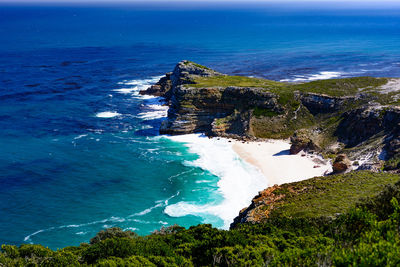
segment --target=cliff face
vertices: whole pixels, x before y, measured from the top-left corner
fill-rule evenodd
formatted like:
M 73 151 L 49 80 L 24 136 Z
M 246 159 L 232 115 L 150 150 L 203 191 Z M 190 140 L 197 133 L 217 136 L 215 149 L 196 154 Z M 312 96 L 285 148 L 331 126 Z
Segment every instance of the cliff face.
M 238 138 L 274 138 L 281 139 L 290 138 L 292 145 L 290 151 L 295 154 L 301 151 L 313 151 L 335 160 L 335 173 L 347 172 L 352 169 L 397 172 L 400 168 L 400 83 L 384 78 L 361 77 L 320 81 L 298 84 L 280 83 L 263 79 L 225 75 L 190 61 L 181 61 L 171 73 L 167 73 L 158 83 L 141 93 L 162 96 L 167 100 L 169 105 L 168 118 L 161 124 L 160 133 L 174 135 L 201 132 L 211 136 L 220 136 Z M 261 222 L 270 217 L 271 213 L 276 212 L 287 199 L 308 192 L 310 188 L 318 192 L 319 185 L 304 186 L 300 183 L 268 188 L 255 197 L 251 205 L 242 211 L 233 224 L 248 222 Z M 346 177 L 339 176 L 341 184 L 347 182 Z M 324 181 L 319 178 L 318 183 Z
M 301 102 L 312 114 L 331 113 L 336 112 L 340 110 L 351 101 L 354 101 L 355 97 L 348 96 L 340 97 L 335 97 L 327 95 L 322 94 L 310 93 L 302 93 L 298 95 Z
M 278 112 L 283 109 L 278 105 L 276 95 L 266 91 L 262 88 L 252 87 L 239 87 L 233 86 L 223 87 L 219 86 L 205 87 L 193 87 L 195 78 L 202 77 L 209 77 L 224 76 L 224 75 L 192 62 L 186 61 L 182 61 L 177 65 L 172 73 L 168 73 L 155 85 L 146 90 L 141 92 L 141 94 L 150 94 L 158 96 L 164 96 L 169 102 L 168 118 L 163 123 L 160 129 L 160 133 L 173 135 L 200 132 L 210 135 L 224 135 L 247 136 L 249 116 L 249 110 L 253 108 L 258 108 L 274 110 Z
M 384 160 L 400 158 L 400 113 L 397 94 L 400 88 L 388 88 L 387 84 L 397 84 L 388 79 L 365 77 L 318 81 L 302 84 L 287 84 L 261 79 L 226 75 L 190 61 L 179 62 L 172 72 L 167 74 L 156 84 L 141 93 L 162 96 L 167 100 L 169 105 L 168 118 L 161 124 L 160 133 L 174 135 L 201 132 L 211 136 L 223 136 L 237 138 L 291 138 L 292 146 L 291 153 L 297 153 L 302 150 L 315 151 L 328 155 L 345 153 L 354 161 L 363 162 L 355 168 L 379 170 L 384 165 Z

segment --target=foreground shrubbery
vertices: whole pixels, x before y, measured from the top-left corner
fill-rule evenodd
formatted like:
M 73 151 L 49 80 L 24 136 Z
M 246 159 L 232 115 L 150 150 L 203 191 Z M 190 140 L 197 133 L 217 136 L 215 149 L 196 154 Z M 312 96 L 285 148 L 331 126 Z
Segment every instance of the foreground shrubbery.
M 286 265 L 299 266 L 330 265 L 341 266 L 354 265 L 369 266 L 400 265 L 400 243 L 399 228 L 400 222 L 399 191 L 400 185 L 388 186 L 379 196 L 365 201 L 347 213 L 341 215 L 335 219 L 321 218 L 291 218 L 279 217 L 270 220 L 266 223 L 253 225 L 245 224 L 229 231 L 218 230 L 208 225 L 200 225 L 187 229 L 177 226 L 162 229 L 146 237 L 142 237 L 128 231 L 124 232 L 116 227 L 101 232 L 91 239 L 90 244 L 83 244 L 78 247 L 68 247 L 57 251 L 53 251 L 40 245 L 23 245 L 19 247 L 3 244 L 0 256 L 0 266 L 75 266 L 79 265 L 114 266 L 244 266 Z

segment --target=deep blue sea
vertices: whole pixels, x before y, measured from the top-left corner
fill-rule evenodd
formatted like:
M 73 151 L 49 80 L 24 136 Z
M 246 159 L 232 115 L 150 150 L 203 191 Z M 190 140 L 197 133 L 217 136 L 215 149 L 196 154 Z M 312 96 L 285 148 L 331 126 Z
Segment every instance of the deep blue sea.
M 138 91 L 157 81 L 160 76 L 172 69 L 179 60 L 189 59 L 229 74 L 262 77 L 275 80 L 302 81 L 336 77 L 369 76 L 400 77 L 400 7 L 367 8 L 332 6 L 269 4 L 215 4 L 161 4 L 77 5 L 24 5 L 0 4 L 0 244 L 38 243 L 55 248 L 87 242 L 100 230 L 114 226 L 132 230 L 142 235 L 175 223 L 187 227 L 201 223 L 212 223 L 215 227 L 227 228 L 231 220 L 251 199 L 254 194 L 265 187 L 259 172 L 240 160 L 224 140 L 212 140 L 196 135 L 171 138 L 158 136 L 158 128 L 167 113 L 157 98 L 138 96 Z

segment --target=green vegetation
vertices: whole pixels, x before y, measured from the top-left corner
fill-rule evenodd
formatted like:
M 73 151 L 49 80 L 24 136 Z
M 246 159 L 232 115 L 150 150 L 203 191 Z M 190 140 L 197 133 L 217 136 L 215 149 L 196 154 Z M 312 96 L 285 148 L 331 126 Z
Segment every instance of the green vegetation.
M 360 77 L 337 79 L 319 80 L 306 83 L 294 84 L 283 83 L 260 78 L 254 78 L 242 76 L 233 76 L 223 75 L 225 76 L 201 77 L 195 77 L 193 81 L 195 83 L 188 86 L 197 88 L 208 87 L 227 87 L 231 86 L 244 87 L 255 87 L 264 88 L 283 97 L 282 102 L 286 102 L 293 97 L 293 92 L 297 91 L 302 92 L 306 92 L 324 94 L 331 96 L 352 96 L 359 92 L 364 91 L 366 92 L 376 88 L 385 84 L 388 82 L 388 78 Z
M 257 137 L 264 138 L 270 138 L 275 139 L 288 138 L 293 135 L 295 130 L 310 127 L 315 124 L 315 119 L 309 111 L 303 106 L 299 106 L 297 110 L 288 109 L 286 114 L 278 115 L 277 113 L 275 117 L 273 112 L 268 112 L 261 109 L 253 111 L 253 116 L 250 121 L 250 130 L 253 135 Z
M 304 216 L 309 217 L 314 217 L 329 216 L 347 211 L 363 198 L 372 197 L 382 191 L 385 185 L 393 184 L 399 181 L 400 177 L 396 174 L 384 173 L 376 173 L 365 171 L 360 171 L 339 175 L 334 175 L 314 178 L 294 183 L 281 185 L 280 191 L 286 191 L 285 197 L 274 204 L 274 208 L 270 214 L 271 216 L 300 217 Z
M 207 67 L 200 64 L 196 63 L 195 62 L 186 60 L 184 63 L 186 65 L 192 64 L 193 65 L 199 68 L 210 70 L 211 70 L 211 69 Z
M 192 84 L 186 85 L 195 88 L 204 88 L 227 87 L 231 86 L 260 88 L 265 91 L 270 92 L 278 96 L 277 102 L 283 108 L 284 112 L 278 112 L 271 110 L 255 107 L 252 114 L 255 116 L 250 121 L 251 128 L 251 132 L 254 136 L 262 138 L 288 138 L 298 129 L 309 128 L 319 125 L 324 131 L 321 135 L 321 147 L 327 146 L 336 140 L 334 133 L 340 121 L 340 115 L 350 109 L 361 106 L 370 100 L 375 100 L 383 104 L 395 101 L 392 94 L 381 94 L 372 90 L 387 83 L 388 78 L 361 77 L 338 79 L 322 80 L 305 83 L 295 84 L 284 83 L 258 78 L 254 78 L 239 76 L 226 76 L 201 77 L 193 76 Z M 323 114 L 313 115 L 302 105 L 296 94 L 298 92 L 323 94 L 334 97 L 353 96 L 357 93 L 364 92 L 370 95 L 369 100 L 362 99 L 357 101 L 351 101 L 339 111 L 327 115 Z
M 400 166 L 400 159 L 399 157 L 395 157 L 390 159 L 386 161 L 385 160 L 384 167 L 383 165 L 384 170 L 394 170 L 399 168 Z
M 294 184 L 293 189 L 309 192 L 300 199 L 293 195 L 290 201 L 298 201 L 297 210 L 307 209 L 305 213 L 292 212 L 292 216 L 275 216 L 260 224 L 242 224 L 234 229 L 227 231 L 213 228 L 209 225 L 198 225 L 187 229 L 177 226 L 167 227 L 143 237 L 129 231 L 125 232 L 118 228 L 112 228 L 100 232 L 87 244 L 82 244 L 77 247 L 69 247 L 54 251 L 39 245 L 24 244 L 19 247 L 10 245 L 2 245 L 0 255 L 0 266 L 214 266 L 332 266 L 346 266 L 350 265 L 371 266 L 396 266 L 400 264 L 400 207 L 398 203 L 400 196 L 400 183 L 392 184 L 399 176 L 387 174 L 373 174 L 365 172 L 358 172 L 353 174 L 337 176 L 331 179 L 327 177 L 325 181 L 321 178 Z M 329 212 L 342 212 L 336 218 L 318 217 L 310 211 L 317 211 L 312 205 L 307 205 L 315 195 L 315 200 L 319 199 L 320 214 L 326 214 L 326 201 L 331 207 L 338 197 L 351 202 L 351 205 L 338 202 L 339 208 Z M 289 195 L 294 190 L 282 187 L 274 193 Z M 369 197 L 355 205 L 352 199 L 352 195 Z M 381 193 L 376 195 L 376 189 L 380 189 Z M 385 188 L 382 183 L 389 183 Z M 285 215 L 290 210 L 285 210 Z
M 264 109 L 256 107 L 253 112 L 253 116 L 254 115 L 258 117 L 264 116 L 271 117 L 278 116 L 276 115 L 280 114 L 272 110 L 268 109 Z
M 200 77 L 194 77 L 194 84 L 190 84 L 190 87 L 200 88 L 207 87 L 227 87 L 231 86 L 244 87 L 258 87 L 262 88 L 281 87 L 286 85 L 279 82 L 258 78 L 254 78 L 242 76 L 234 76 L 222 75 L 224 76 Z
M 293 90 L 297 90 L 303 92 L 308 92 L 312 93 L 325 94 L 331 96 L 352 96 L 359 92 L 363 90 L 369 90 L 374 89 L 387 83 L 389 79 L 385 78 L 361 77 L 355 77 L 353 78 L 335 79 L 321 80 L 300 84 L 292 85 Z

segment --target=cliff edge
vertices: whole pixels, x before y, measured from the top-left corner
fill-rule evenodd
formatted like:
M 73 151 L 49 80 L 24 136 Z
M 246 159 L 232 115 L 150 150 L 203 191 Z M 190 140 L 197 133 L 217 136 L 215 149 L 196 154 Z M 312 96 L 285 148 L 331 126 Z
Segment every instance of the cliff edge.
M 255 197 L 251 205 L 240 212 L 233 225 L 245 222 L 262 222 L 282 208 L 282 203 L 287 203 L 288 195 L 310 197 L 322 192 L 312 190 L 329 180 L 335 185 L 338 181 L 346 187 L 353 188 L 346 182 L 358 179 L 360 188 L 372 181 L 375 183 L 374 190 L 365 187 L 366 192 L 375 193 L 379 191 L 379 186 L 389 182 L 383 178 L 399 171 L 400 167 L 400 79 L 388 78 L 360 77 L 314 81 L 305 83 L 284 83 L 258 78 L 226 75 L 196 63 L 186 60 L 177 64 L 173 71 L 166 74 L 157 84 L 140 93 L 165 97 L 169 104 L 168 118 L 161 124 L 160 133 L 173 135 L 200 132 L 212 136 L 218 136 L 242 139 L 290 139 L 291 145 L 290 153 L 296 154 L 302 151 L 321 154 L 326 158 L 332 160 L 334 173 L 328 178 L 314 178 L 310 180 L 316 183 L 312 186 L 303 186 L 302 182 L 268 188 Z M 345 201 L 352 203 L 361 195 L 354 191 L 354 197 L 349 196 Z M 337 191 L 331 197 L 342 197 Z M 335 214 L 334 209 L 329 208 L 330 215 Z M 283 190 L 287 193 L 276 193 Z M 334 202 L 324 201 L 329 204 Z M 367 169 L 368 174 L 363 173 Z

